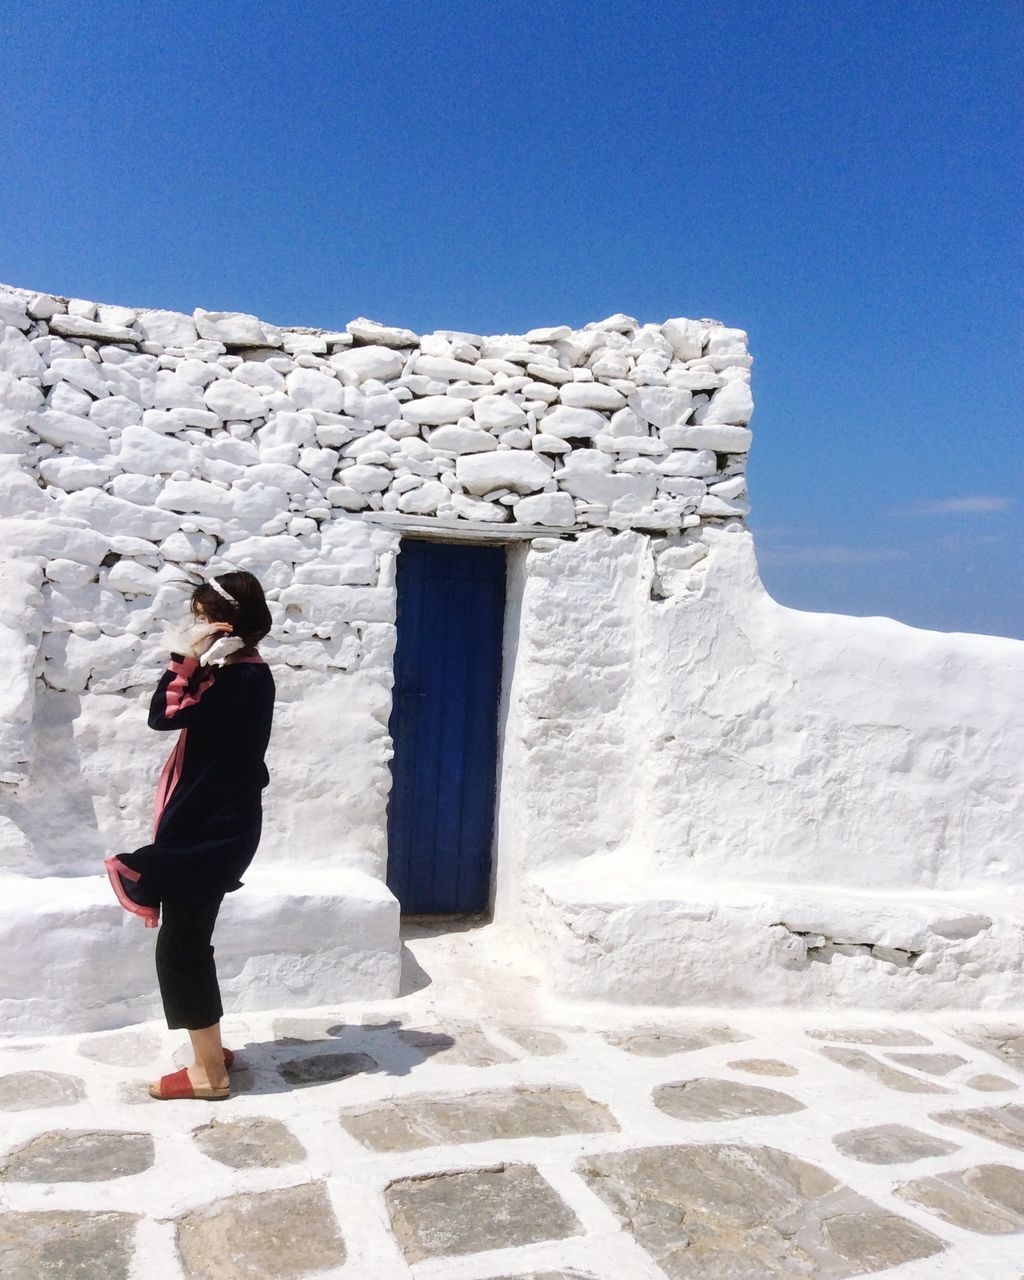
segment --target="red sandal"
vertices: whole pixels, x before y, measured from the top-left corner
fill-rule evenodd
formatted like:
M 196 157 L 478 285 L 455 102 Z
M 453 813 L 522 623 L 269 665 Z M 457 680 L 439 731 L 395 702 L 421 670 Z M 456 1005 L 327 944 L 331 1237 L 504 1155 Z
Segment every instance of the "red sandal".
M 158 1086 L 149 1085 L 149 1092 L 152 1097 L 163 1100 L 181 1099 L 224 1100 L 230 1097 L 230 1085 L 219 1088 L 193 1086 L 188 1074 L 188 1068 L 185 1067 L 174 1073 L 161 1077 Z

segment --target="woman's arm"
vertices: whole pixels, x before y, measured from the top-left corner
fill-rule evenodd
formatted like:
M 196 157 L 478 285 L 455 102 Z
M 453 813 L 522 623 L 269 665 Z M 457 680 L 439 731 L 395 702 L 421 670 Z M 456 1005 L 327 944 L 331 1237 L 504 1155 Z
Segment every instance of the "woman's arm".
M 201 666 L 199 659 L 173 652 L 151 699 L 148 717 L 149 728 L 160 730 L 171 730 L 210 720 L 216 716 L 218 699 L 211 688 L 217 682 L 213 672 Z

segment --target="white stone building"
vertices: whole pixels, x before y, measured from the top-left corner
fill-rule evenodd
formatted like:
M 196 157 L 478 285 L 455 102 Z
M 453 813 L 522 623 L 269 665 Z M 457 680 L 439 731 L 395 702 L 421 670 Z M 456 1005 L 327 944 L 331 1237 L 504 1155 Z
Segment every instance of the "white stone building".
M 226 898 L 214 939 L 225 1005 L 235 1011 L 390 996 L 398 992 L 400 911 L 485 911 L 543 954 L 550 991 L 566 996 L 675 1006 L 770 1004 L 1004 1008 L 1023 1005 L 1021 874 L 1024 642 L 782 608 L 763 591 L 745 515 L 751 393 L 746 334 L 708 319 L 642 324 L 627 316 L 495 337 L 443 330 L 426 336 L 360 319 L 340 333 L 274 327 L 251 316 L 197 310 L 191 315 L 87 302 L 0 288 L 0 656 L 0 1025 L 7 1031 L 95 1030 L 159 1015 L 149 934 L 113 901 L 101 859 L 149 839 L 155 780 L 171 743 L 146 728 L 147 700 L 167 658 L 160 641 L 202 576 L 244 567 L 262 579 L 276 624 L 261 648 L 279 686 L 262 845 L 240 891 Z

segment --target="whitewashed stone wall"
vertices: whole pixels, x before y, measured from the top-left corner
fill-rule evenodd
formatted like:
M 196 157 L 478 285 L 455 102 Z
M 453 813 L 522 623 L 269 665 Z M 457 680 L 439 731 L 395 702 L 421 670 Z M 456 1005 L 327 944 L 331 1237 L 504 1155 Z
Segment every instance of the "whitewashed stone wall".
M 97 871 L 103 855 L 145 842 L 161 757 L 143 708 L 165 660 L 159 638 L 202 576 L 239 567 L 259 574 L 275 621 L 260 649 L 273 665 L 279 693 L 263 844 L 242 892 L 226 902 L 217 936 L 222 987 L 235 1010 L 395 994 L 399 970 L 398 905 L 384 887 L 396 572 L 403 526 L 507 543 L 508 569 L 495 840 L 494 916 L 548 949 L 551 986 L 564 994 L 655 1003 L 877 1003 L 891 1006 L 1019 1003 L 1024 936 L 1008 891 L 1020 884 L 1022 728 L 1012 712 L 1024 690 L 1024 643 L 783 609 L 763 592 L 745 519 L 751 361 L 744 332 L 704 319 L 641 325 L 627 316 L 515 335 L 417 334 L 356 319 L 341 333 L 274 327 L 248 315 L 137 310 L 0 287 L 0 656 L 0 947 L 16 959 L 0 981 L 0 1019 L 23 1029 L 98 1027 L 156 1015 L 150 957 Z M 113 1008 L 102 976 L 116 955 L 123 1003 Z

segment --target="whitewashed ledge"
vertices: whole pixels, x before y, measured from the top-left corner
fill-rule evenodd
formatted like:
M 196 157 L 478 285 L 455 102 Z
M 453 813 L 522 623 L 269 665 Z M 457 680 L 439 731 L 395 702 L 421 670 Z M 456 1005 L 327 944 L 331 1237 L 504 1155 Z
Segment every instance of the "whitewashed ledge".
M 380 880 L 352 868 L 319 869 L 314 872 L 253 867 L 244 876 L 243 889 L 226 896 L 217 922 L 216 949 L 219 982 L 226 1007 L 233 1011 L 326 1004 L 356 998 L 387 998 L 398 995 L 401 961 L 397 938 L 400 906 Z M 40 877 L 0 875 L 0 1027 L 7 1036 L 58 1026 L 67 1032 L 109 1029 L 161 1017 L 162 1007 L 154 985 L 152 947 L 158 931 L 146 929 L 141 919 L 125 912 L 113 898 L 106 876 Z
M 387 512 L 368 512 L 362 514 L 362 519 L 367 522 L 402 531 L 435 534 L 439 532 L 449 533 L 455 537 L 475 541 L 531 540 L 546 536 L 560 538 L 580 533 L 587 527 L 583 525 L 562 526 L 507 524 L 496 525 L 488 522 L 437 517 L 422 518 Z

